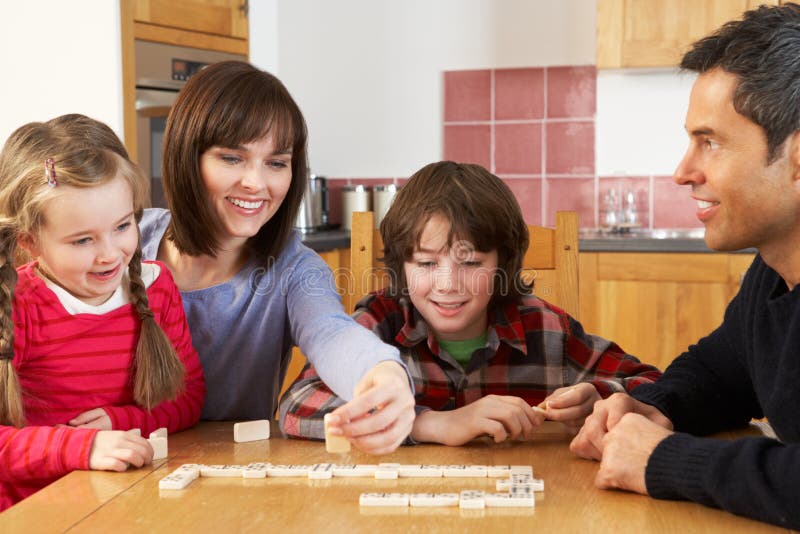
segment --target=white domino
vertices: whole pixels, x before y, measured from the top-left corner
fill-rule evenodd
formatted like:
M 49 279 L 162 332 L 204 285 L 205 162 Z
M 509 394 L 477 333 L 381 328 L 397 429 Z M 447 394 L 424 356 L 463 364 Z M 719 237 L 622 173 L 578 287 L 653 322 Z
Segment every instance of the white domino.
M 373 464 L 339 465 L 334 464 L 333 469 L 333 477 L 374 477 L 375 472 L 378 468 L 378 466 Z
M 496 482 L 496 487 L 497 491 L 511 490 L 512 488 L 521 487 L 529 488 L 534 491 L 544 491 L 544 484 L 543 480 L 534 478 L 533 476 L 525 474 L 510 475 L 512 476 L 508 479 L 501 479 Z
M 243 478 L 243 466 L 239 465 L 205 465 L 201 467 L 201 477 L 214 477 L 225 478 L 227 477 L 234 478 L 232 477 Z
M 327 453 L 345 453 L 351 451 L 351 444 L 344 436 L 329 434 L 329 419 L 333 415 L 329 413 L 324 415 L 324 420 L 325 444 Z
M 507 465 L 494 465 L 487 467 L 487 476 L 494 478 L 509 477 L 510 475 L 511 466 Z
M 266 478 L 268 470 L 269 464 L 265 463 L 252 463 L 247 465 L 242 468 L 242 474 L 243 478 Z
M 272 465 L 268 467 L 267 472 L 269 477 L 307 477 L 308 473 L 312 466 L 308 465 Z
M 531 466 L 527 465 L 510 465 L 509 475 L 518 474 L 528 474 L 533 476 L 533 470 Z
M 459 505 L 460 509 L 482 509 L 486 507 L 485 498 L 485 494 L 483 491 L 471 490 L 465 490 L 460 492 Z
M 197 464 L 183 464 L 172 473 L 175 474 L 184 474 L 190 476 L 195 479 L 200 477 L 200 471 L 203 465 Z
M 485 494 L 485 502 L 487 507 L 534 507 L 535 502 L 533 492 L 527 493 L 489 493 Z
M 321 464 L 314 464 L 308 471 L 308 479 L 316 479 L 320 480 L 325 479 L 331 479 L 333 474 L 333 464 L 325 463 Z
M 393 480 L 398 478 L 399 474 L 397 470 L 389 469 L 385 469 L 379 468 L 374 471 L 374 478 L 382 480 Z
M 460 496 L 458 493 L 416 493 L 409 495 L 409 504 L 413 507 L 444 507 L 459 506 Z
M 408 506 L 409 502 L 409 495 L 404 493 L 362 493 L 359 498 L 359 504 L 362 506 Z
M 380 463 L 374 473 L 374 479 L 382 479 L 386 480 L 391 479 L 397 479 L 399 475 L 399 470 L 402 464 L 396 463 Z
M 168 441 L 166 437 L 153 437 L 148 440 L 154 451 L 153 459 L 154 461 L 166 458 L 168 454 Z
M 398 469 L 398 474 L 400 478 L 441 478 L 443 474 L 443 470 L 441 466 L 435 465 L 401 465 Z
M 236 423 L 233 425 L 234 441 L 238 443 L 270 439 L 270 425 L 269 421 L 264 419 L 265 420 L 259 420 Z
M 483 478 L 487 477 L 488 470 L 486 465 L 448 465 L 442 467 L 444 477 L 474 477 Z
M 190 474 L 174 472 L 159 480 L 159 489 L 164 490 L 181 490 L 187 487 L 194 479 Z
M 168 432 L 167 428 L 163 427 L 161 427 L 150 433 L 149 437 L 150 439 L 155 438 L 168 438 Z

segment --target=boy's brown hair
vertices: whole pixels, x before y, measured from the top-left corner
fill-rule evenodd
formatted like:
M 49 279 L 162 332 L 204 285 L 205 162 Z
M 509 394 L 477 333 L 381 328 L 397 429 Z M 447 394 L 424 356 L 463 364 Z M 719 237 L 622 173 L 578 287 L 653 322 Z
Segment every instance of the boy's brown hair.
M 528 230 L 516 198 L 504 182 L 479 165 L 444 161 L 429 164 L 418 171 L 400 189 L 380 226 L 384 247 L 384 261 L 390 277 L 389 293 L 394 296 L 406 295 L 408 290 L 404 272 L 404 263 L 410 260 L 415 250 L 419 246 L 423 229 L 433 215 L 440 214 L 451 223 L 447 245 L 452 247 L 456 241 L 467 240 L 476 251 L 487 252 L 497 249 L 498 265 L 494 287 L 494 300 L 516 300 L 531 292 L 532 287 L 520 278 L 521 263 L 529 242 Z
M 307 128 L 301 111 L 283 84 L 276 77 L 245 62 L 225 61 L 208 66 L 192 77 L 181 91 L 168 116 L 164 138 L 162 165 L 162 178 L 166 199 L 172 215 L 167 235 L 181 253 L 193 256 L 203 255 L 216 256 L 223 226 L 209 200 L 200 169 L 200 156 L 213 146 L 234 148 L 271 135 L 277 152 L 291 151 L 292 180 L 286 196 L 277 212 L 248 242 L 251 254 L 264 264 L 279 254 L 291 234 L 308 177 L 307 152 Z

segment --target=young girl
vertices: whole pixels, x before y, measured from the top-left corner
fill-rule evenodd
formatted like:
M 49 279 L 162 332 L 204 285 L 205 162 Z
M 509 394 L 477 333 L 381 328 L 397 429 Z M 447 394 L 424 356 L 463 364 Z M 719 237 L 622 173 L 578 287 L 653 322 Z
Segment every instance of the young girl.
M 101 123 L 79 115 L 68 115 L 43 123 L 30 123 L 13 132 L 0 155 L 0 466 L 0 511 L 74 469 L 121 470 L 151 462 L 153 452 L 146 439 L 121 431 L 138 427 L 145 436 L 162 425 L 173 433 L 197 422 L 205 390 L 198 358 L 192 346 L 178 291 L 163 264 L 141 262 L 137 224 L 146 191 L 146 181 L 112 131 Z M 14 269 L 14 257 L 23 253 L 34 260 Z
M 346 421 L 374 411 L 369 420 L 374 432 L 370 452 L 387 452 L 397 447 L 410 431 L 414 413 L 409 378 L 396 350 L 356 324 L 343 310 L 330 271 L 318 255 L 303 245 L 293 226 L 308 177 L 305 122 L 299 109 L 280 80 L 241 61 L 212 64 L 193 76 L 179 94 L 167 120 L 163 153 L 163 184 L 170 210 L 147 210 L 141 224 L 144 257 L 162 260 L 171 270 L 180 289 L 193 338 L 204 369 L 209 391 L 201 417 L 214 420 L 272 419 L 292 348 L 296 343 L 340 397 L 353 400 L 337 413 Z
M 357 321 L 382 339 L 397 346 L 414 379 L 418 414 L 411 433 L 412 440 L 458 445 L 488 433 L 498 442 L 509 438 L 529 439 L 544 417 L 533 406 L 542 404 L 546 418 L 563 422 L 573 427 L 581 425 L 597 399 L 653 381 L 661 374 L 652 366 L 644 365 L 611 342 L 585 333 L 578 322 L 561 310 L 530 294 L 531 288 L 520 279 L 521 262 L 528 245 L 528 231 L 515 197 L 501 180 L 479 166 L 445 161 L 428 165 L 416 173 L 400 191 L 381 224 L 386 266 L 392 280 L 389 287 L 360 301 L 354 315 Z M 341 403 L 309 364 L 285 395 L 280 407 L 282 428 L 289 437 L 324 438 L 322 417 Z M 339 429 L 358 447 L 371 436 L 368 429 L 354 425 Z

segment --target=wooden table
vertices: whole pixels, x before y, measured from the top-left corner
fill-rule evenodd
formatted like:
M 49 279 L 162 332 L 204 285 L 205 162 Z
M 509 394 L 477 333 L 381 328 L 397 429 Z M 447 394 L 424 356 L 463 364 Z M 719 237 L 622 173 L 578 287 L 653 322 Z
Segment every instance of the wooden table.
M 75 532 L 209 532 L 216 533 L 262 531 L 321 533 L 442 531 L 514 533 L 536 530 L 543 532 L 728 532 L 776 532 L 782 529 L 688 502 L 661 501 L 625 492 L 597 490 L 593 484 L 598 463 L 578 459 L 568 451 L 569 436 L 556 423 L 545 423 L 534 442 L 495 444 L 479 441 L 463 447 L 428 446 L 402 447 L 393 454 L 377 458 L 354 451 L 345 455 L 327 455 L 322 443 L 273 438 L 268 441 L 234 443 L 231 423 L 201 423 L 196 428 L 169 436 L 169 457 L 150 466 L 123 473 L 76 471 L 0 514 L 0 533 Z M 545 480 L 545 491 L 537 495 L 535 509 L 386 508 L 359 508 L 359 494 L 366 492 L 456 492 L 466 488 L 494 491 L 495 479 L 403 479 L 386 481 L 364 478 L 315 481 L 299 478 L 235 479 L 199 478 L 183 491 L 160 491 L 157 481 L 183 463 L 244 464 L 257 461 L 284 464 L 399 462 L 405 464 L 532 464 L 536 476 Z

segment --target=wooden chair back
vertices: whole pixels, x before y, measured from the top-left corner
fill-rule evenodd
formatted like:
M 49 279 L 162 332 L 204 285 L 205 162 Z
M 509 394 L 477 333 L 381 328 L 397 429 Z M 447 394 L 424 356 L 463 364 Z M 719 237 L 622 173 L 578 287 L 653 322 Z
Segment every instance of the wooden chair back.
M 567 211 L 556 212 L 556 228 L 529 226 L 530 242 L 522 263 L 522 277 L 527 282 L 533 281 L 535 295 L 561 308 L 574 317 L 578 318 L 579 308 L 578 246 L 578 213 Z M 348 311 L 352 313 L 355 303 L 368 293 L 381 289 L 389 280 L 376 258 L 381 256 L 383 247 L 380 232 L 375 229 L 373 212 L 353 212 L 351 230 L 350 269 L 352 278 L 345 303 Z

